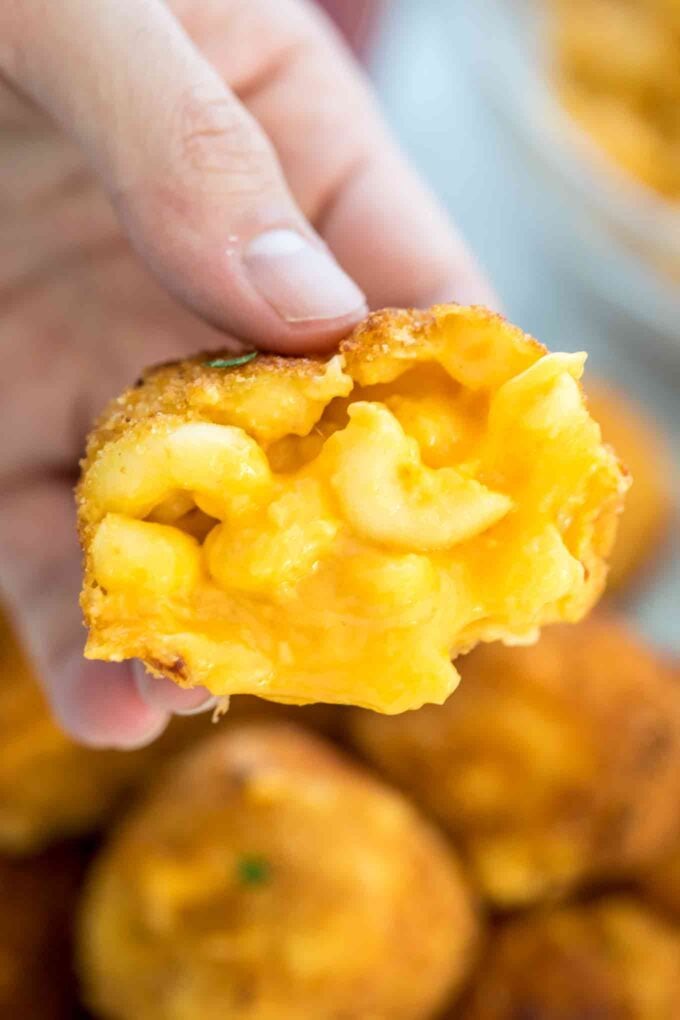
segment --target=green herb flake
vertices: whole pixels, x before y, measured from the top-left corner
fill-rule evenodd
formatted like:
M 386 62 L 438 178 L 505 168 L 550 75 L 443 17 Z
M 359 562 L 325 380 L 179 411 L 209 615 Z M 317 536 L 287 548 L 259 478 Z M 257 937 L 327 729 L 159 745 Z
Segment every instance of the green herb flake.
M 209 360 L 204 363 L 207 367 L 216 368 L 230 368 L 244 365 L 255 359 L 258 355 L 258 351 L 252 351 L 229 358 L 220 358 Z
M 265 884 L 270 880 L 271 874 L 271 868 L 269 863 L 265 858 L 256 856 L 244 856 L 239 859 L 237 863 L 237 873 L 239 881 L 242 885 L 251 886 L 259 886 Z

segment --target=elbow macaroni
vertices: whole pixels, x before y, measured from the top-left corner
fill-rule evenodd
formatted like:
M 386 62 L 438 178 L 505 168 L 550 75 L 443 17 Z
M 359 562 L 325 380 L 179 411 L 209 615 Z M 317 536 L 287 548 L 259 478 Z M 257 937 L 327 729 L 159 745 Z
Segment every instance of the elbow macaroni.
M 186 685 L 203 684 L 216 694 L 253 693 L 279 701 L 352 703 L 391 713 L 446 699 L 458 680 L 450 657 L 482 640 L 530 640 L 543 622 L 580 619 L 601 592 L 617 512 L 627 483 L 586 409 L 579 384 L 584 355 L 548 355 L 538 343 L 486 310 L 438 305 L 428 313 L 387 311 L 370 316 L 330 359 L 288 359 L 266 356 L 234 369 L 215 368 L 200 359 L 157 369 L 112 405 L 90 440 L 78 494 L 81 537 L 87 559 L 82 603 L 89 628 L 87 656 L 108 659 L 141 658 L 150 670 Z

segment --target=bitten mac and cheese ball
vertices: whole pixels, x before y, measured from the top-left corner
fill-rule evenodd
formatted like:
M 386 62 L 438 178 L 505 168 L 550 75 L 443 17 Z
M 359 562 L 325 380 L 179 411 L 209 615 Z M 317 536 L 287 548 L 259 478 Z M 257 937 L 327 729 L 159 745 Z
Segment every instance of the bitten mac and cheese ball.
M 169 754 L 193 740 L 199 730 L 199 719 L 176 719 L 161 740 L 146 750 L 130 752 L 95 750 L 80 746 L 68 737 L 55 723 L 32 671 L 7 621 L 0 610 L 0 816 L 0 852 L 26 855 L 65 836 L 87 833 L 99 827 L 109 817 L 121 798 L 145 781 L 149 769 Z M 200 729 L 210 733 L 208 720 L 201 720 L 204 724 Z
M 601 427 L 604 440 L 611 444 L 632 476 L 633 484 L 627 495 L 610 559 L 607 589 L 612 591 L 622 589 L 652 562 L 669 529 L 672 511 L 673 476 L 676 469 L 659 430 L 627 396 L 598 381 L 587 386 L 587 397 L 589 409 Z
M 543 622 L 580 619 L 600 594 L 626 480 L 586 408 L 579 383 L 585 355 L 548 353 L 537 342 L 488 311 L 451 305 L 425 312 L 387 311 L 373 314 L 341 345 L 339 354 L 322 360 L 256 356 L 246 364 L 217 363 L 207 356 L 157 369 L 111 405 L 91 437 L 78 494 L 80 530 L 87 561 L 82 603 L 89 631 L 86 655 L 116 661 L 133 656 L 184 686 L 203 684 L 215 694 L 252 693 L 278 701 L 350 703 L 391 714 L 447 698 L 458 680 L 450 657 L 482 640 L 529 641 Z
M 670 668 L 612 619 L 594 617 L 575 627 L 547 627 L 536 646 L 510 649 L 497 645 L 478 648 L 460 664 L 464 683 L 444 707 L 431 706 L 391 719 L 355 710 L 351 724 L 354 741 L 367 758 L 438 818 L 456 840 L 482 893 L 493 904 L 505 908 L 553 897 L 594 878 L 621 876 L 647 867 L 674 839 L 680 823 L 680 687 Z
M 476 940 L 476 920 L 455 859 L 436 831 L 403 798 L 317 739 L 291 727 L 268 726 L 238 728 L 216 737 L 184 757 L 121 827 L 96 863 L 85 898 L 80 933 L 81 970 L 87 999 L 99 1016 L 112 1020 L 350 1020 L 428 1020 L 466 976 Z
M 494 938 L 472 987 L 467 1004 L 452 1015 L 457 1020 L 644 1020 L 676 1020 L 680 1014 L 680 931 L 639 901 L 627 896 L 611 896 L 580 905 L 572 905 L 506 922 Z

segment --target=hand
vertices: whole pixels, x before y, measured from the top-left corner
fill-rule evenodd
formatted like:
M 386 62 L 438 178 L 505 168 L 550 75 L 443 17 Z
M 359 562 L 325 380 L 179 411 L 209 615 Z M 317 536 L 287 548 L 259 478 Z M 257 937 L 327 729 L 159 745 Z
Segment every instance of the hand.
M 77 738 L 93 745 L 131 747 L 148 742 L 162 730 L 171 711 L 193 709 L 207 694 L 140 677 L 133 664 L 111 665 L 82 660 L 83 633 L 78 605 L 80 558 L 75 535 L 72 486 L 86 431 L 106 400 L 127 385 L 146 364 L 244 340 L 267 349 L 294 353 L 331 348 L 373 305 L 427 305 L 435 300 L 489 301 L 486 285 L 443 214 L 399 153 L 382 122 L 366 83 L 326 20 L 303 0 L 171 0 L 4 0 L 0 11 L 0 241 L 0 586 L 24 633 L 60 723 Z

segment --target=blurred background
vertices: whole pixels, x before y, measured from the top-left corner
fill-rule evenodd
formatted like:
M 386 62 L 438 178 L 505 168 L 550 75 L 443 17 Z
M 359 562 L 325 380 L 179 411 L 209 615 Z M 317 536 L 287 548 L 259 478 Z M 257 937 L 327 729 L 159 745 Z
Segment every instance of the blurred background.
M 680 1016 L 680 551 L 677 510 L 680 463 L 680 0 L 329 0 L 326 4 L 369 69 L 392 128 L 456 221 L 492 279 L 506 315 L 555 350 L 588 350 L 587 391 L 594 413 L 634 477 L 603 605 L 583 625 L 549 628 L 535 648 L 480 648 L 461 661 L 462 685 L 446 705 L 390 718 L 335 708 L 291 709 L 237 697 L 215 736 L 204 718 L 178 720 L 155 747 L 125 755 L 78 748 L 57 730 L 7 625 L 0 632 L 0 1018 L 55 1020 L 93 1015 L 108 1020 L 617 1020 L 677 1020 Z M 188 756 L 147 799 L 139 800 L 151 777 L 181 750 Z
M 371 58 L 372 72 L 389 119 L 407 151 L 450 211 L 493 281 L 507 316 L 554 349 L 589 351 L 588 374 L 608 380 L 642 403 L 680 459 L 680 102 L 679 6 L 674 0 L 548 0 L 476 0 L 471 4 L 446 0 L 395 0 L 383 6 L 382 25 Z M 653 41 L 643 38 L 639 22 L 652 21 L 660 9 L 668 12 L 658 29 L 661 45 L 671 49 L 671 103 L 677 120 L 666 159 L 675 161 L 675 197 L 666 198 L 627 174 L 603 146 L 606 140 L 571 119 L 560 101 L 560 24 L 575 37 L 574 75 L 582 76 L 595 104 L 602 93 L 625 114 L 628 92 L 650 88 L 647 78 L 667 74 Z M 677 525 L 650 588 L 629 603 L 645 633 L 671 648 L 680 649 L 680 549 Z M 620 129 L 636 149 L 638 124 L 632 115 Z M 587 59 L 602 69 L 603 85 Z

